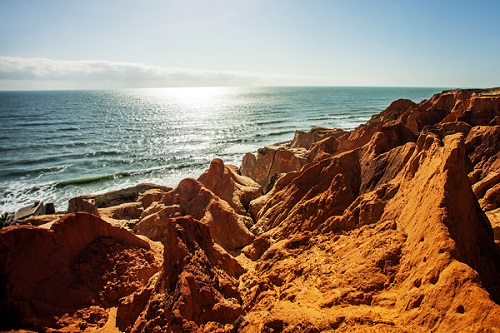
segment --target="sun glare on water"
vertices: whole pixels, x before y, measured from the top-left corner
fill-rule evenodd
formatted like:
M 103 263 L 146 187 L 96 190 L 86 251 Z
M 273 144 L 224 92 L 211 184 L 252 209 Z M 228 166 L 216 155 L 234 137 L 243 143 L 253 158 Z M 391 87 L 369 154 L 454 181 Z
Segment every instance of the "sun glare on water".
M 216 114 L 220 111 L 222 106 L 226 104 L 231 95 L 231 88 L 221 87 L 183 87 L 179 88 L 157 88 L 141 89 L 135 90 L 141 99 L 148 100 L 149 102 L 154 101 L 159 104 L 163 104 L 176 105 L 180 112 L 195 112 L 197 116 L 203 117 Z

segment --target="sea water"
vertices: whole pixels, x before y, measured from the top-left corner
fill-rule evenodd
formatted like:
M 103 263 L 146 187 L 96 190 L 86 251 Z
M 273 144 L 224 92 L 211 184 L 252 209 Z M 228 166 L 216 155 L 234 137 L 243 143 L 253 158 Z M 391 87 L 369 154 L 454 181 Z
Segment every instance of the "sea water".
M 85 194 L 98 193 L 130 186 L 143 182 L 149 182 L 175 187 L 182 178 L 197 177 L 207 168 L 214 157 L 221 157 L 225 162 L 239 166 L 245 152 L 255 152 L 259 147 L 292 139 L 296 130 L 309 131 L 313 126 L 333 127 L 348 130 L 356 127 L 384 109 L 395 99 L 406 98 L 419 102 L 444 89 L 437 88 L 313 87 L 264 87 L 260 88 L 172 88 L 105 91 L 30 91 L 0 92 L 0 211 L 14 211 L 34 200 L 54 202 L 58 211 L 65 211 L 70 198 Z

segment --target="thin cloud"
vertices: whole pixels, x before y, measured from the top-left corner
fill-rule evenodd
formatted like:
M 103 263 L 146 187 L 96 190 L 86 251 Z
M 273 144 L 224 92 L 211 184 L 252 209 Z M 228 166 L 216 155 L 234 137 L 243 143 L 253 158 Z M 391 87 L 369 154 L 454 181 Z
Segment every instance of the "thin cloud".
M 71 61 L 40 58 L 0 57 L 0 89 L 22 89 L 23 85 L 30 89 L 34 87 L 38 89 L 53 88 L 59 83 L 62 89 L 67 87 L 74 88 L 110 88 L 188 86 L 224 86 L 247 85 L 273 85 L 310 84 L 311 79 L 297 76 L 228 71 L 223 71 L 196 69 L 166 68 L 137 63 L 114 62 L 98 60 L 87 60 Z

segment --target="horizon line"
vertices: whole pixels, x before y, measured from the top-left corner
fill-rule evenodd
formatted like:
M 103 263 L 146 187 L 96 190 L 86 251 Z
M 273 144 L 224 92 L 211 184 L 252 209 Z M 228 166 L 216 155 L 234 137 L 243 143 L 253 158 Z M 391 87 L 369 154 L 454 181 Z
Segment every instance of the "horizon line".
M 397 88 L 420 89 L 443 89 L 447 90 L 462 89 L 500 89 L 500 86 L 496 87 L 483 87 L 461 86 L 450 87 L 444 86 L 434 86 L 390 85 L 296 85 L 290 84 L 292 85 L 227 85 L 229 86 L 218 85 L 212 86 L 208 85 L 192 86 L 188 85 L 184 86 L 169 86 L 147 87 L 134 87 L 112 88 L 82 88 L 72 89 L 73 88 L 64 89 L 0 89 L 0 92 L 36 92 L 51 91 L 55 92 L 57 91 L 61 92 L 66 91 L 108 91 L 131 90 L 164 89 L 187 89 L 191 88 L 195 89 L 206 88 L 206 89 L 213 88 L 211 89 L 218 88 L 222 89 L 233 88 Z

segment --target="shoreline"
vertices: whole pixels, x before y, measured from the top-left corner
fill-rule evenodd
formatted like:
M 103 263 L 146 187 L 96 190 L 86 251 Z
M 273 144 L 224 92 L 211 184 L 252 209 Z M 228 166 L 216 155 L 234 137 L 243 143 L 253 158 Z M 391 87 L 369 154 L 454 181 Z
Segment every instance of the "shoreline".
M 497 328 L 500 317 L 500 88 L 443 91 L 418 104 L 401 98 L 352 131 L 317 127 L 308 132 L 297 131 L 292 141 L 259 148 L 257 154 L 247 153 L 238 168 L 215 157 L 207 170 L 197 178 L 184 178 L 176 188 L 147 184 L 97 195 L 85 195 L 70 199 L 68 214 L 30 220 L 41 226 L 13 226 L 0 229 L 0 257 L 6 258 L 0 268 L 14 293 L 7 293 L 2 305 L 6 314 L 19 312 L 18 327 L 42 329 L 60 327 L 70 330 L 81 325 L 93 330 L 111 326 L 118 331 L 139 332 L 151 326 L 163 331 L 214 332 L 322 331 L 339 329 L 345 331 L 388 330 L 399 332 L 485 330 Z M 26 285 L 44 286 L 36 296 Z M 4 318 L 0 318 L 0 328 L 8 328 Z M 40 302 L 24 306 L 32 298 Z M 71 295 L 62 300 L 54 294 Z
M 255 153 L 259 147 L 293 138 L 295 129 L 308 131 L 314 126 L 336 127 L 352 129 L 389 105 L 394 98 L 402 96 L 418 101 L 431 96 L 436 90 L 431 89 L 391 88 L 370 89 L 328 88 L 291 89 L 279 88 L 262 88 L 215 91 L 195 103 L 187 96 L 175 96 L 157 91 L 102 93 L 96 92 L 54 93 L 44 98 L 28 93 L 2 99 L 0 106 L 6 110 L 12 110 L 4 128 L 8 129 L 1 138 L 5 154 L 0 166 L 4 170 L 0 183 L 0 211 L 15 211 L 35 200 L 56 203 L 57 210 L 66 210 L 69 198 L 89 193 L 100 193 L 146 182 L 175 187 L 182 178 L 197 177 L 207 168 L 214 157 L 220 157 L 227 163 L 239 166 L 245 153 L 249 151 Z M 119 177 L 85 184 L 56 187 L 56 183 L 118 174 L 133 173 L 131 177 Z M 43 115 L 29 111 L 38 107 L 45 111 Z M 158 167 L 159 171 L 136 175 L 146 170 Z M 29 120 L 16 120 L 17 115 L 30 116 Z M 106 114 L 113 116 L 113 130 Z M 161 114 L 149 114 L 151 110 L 162 110 Z M 196 110 L 205 111 L 195 118 Z M 183 133 L 195 133 L 185 138 Z M 45 132 L 39 132 L 41 123 Z M 278 135 L 285 130 L 290 134 Z M 183 128 L 179 127 L 179 122 L 184 123 Z M 207 144 L 199 145 L 201 139 Z M 72 117 L 78 113 L 82 117 Z M 179 117 L 174 115 L 183 112 Z

